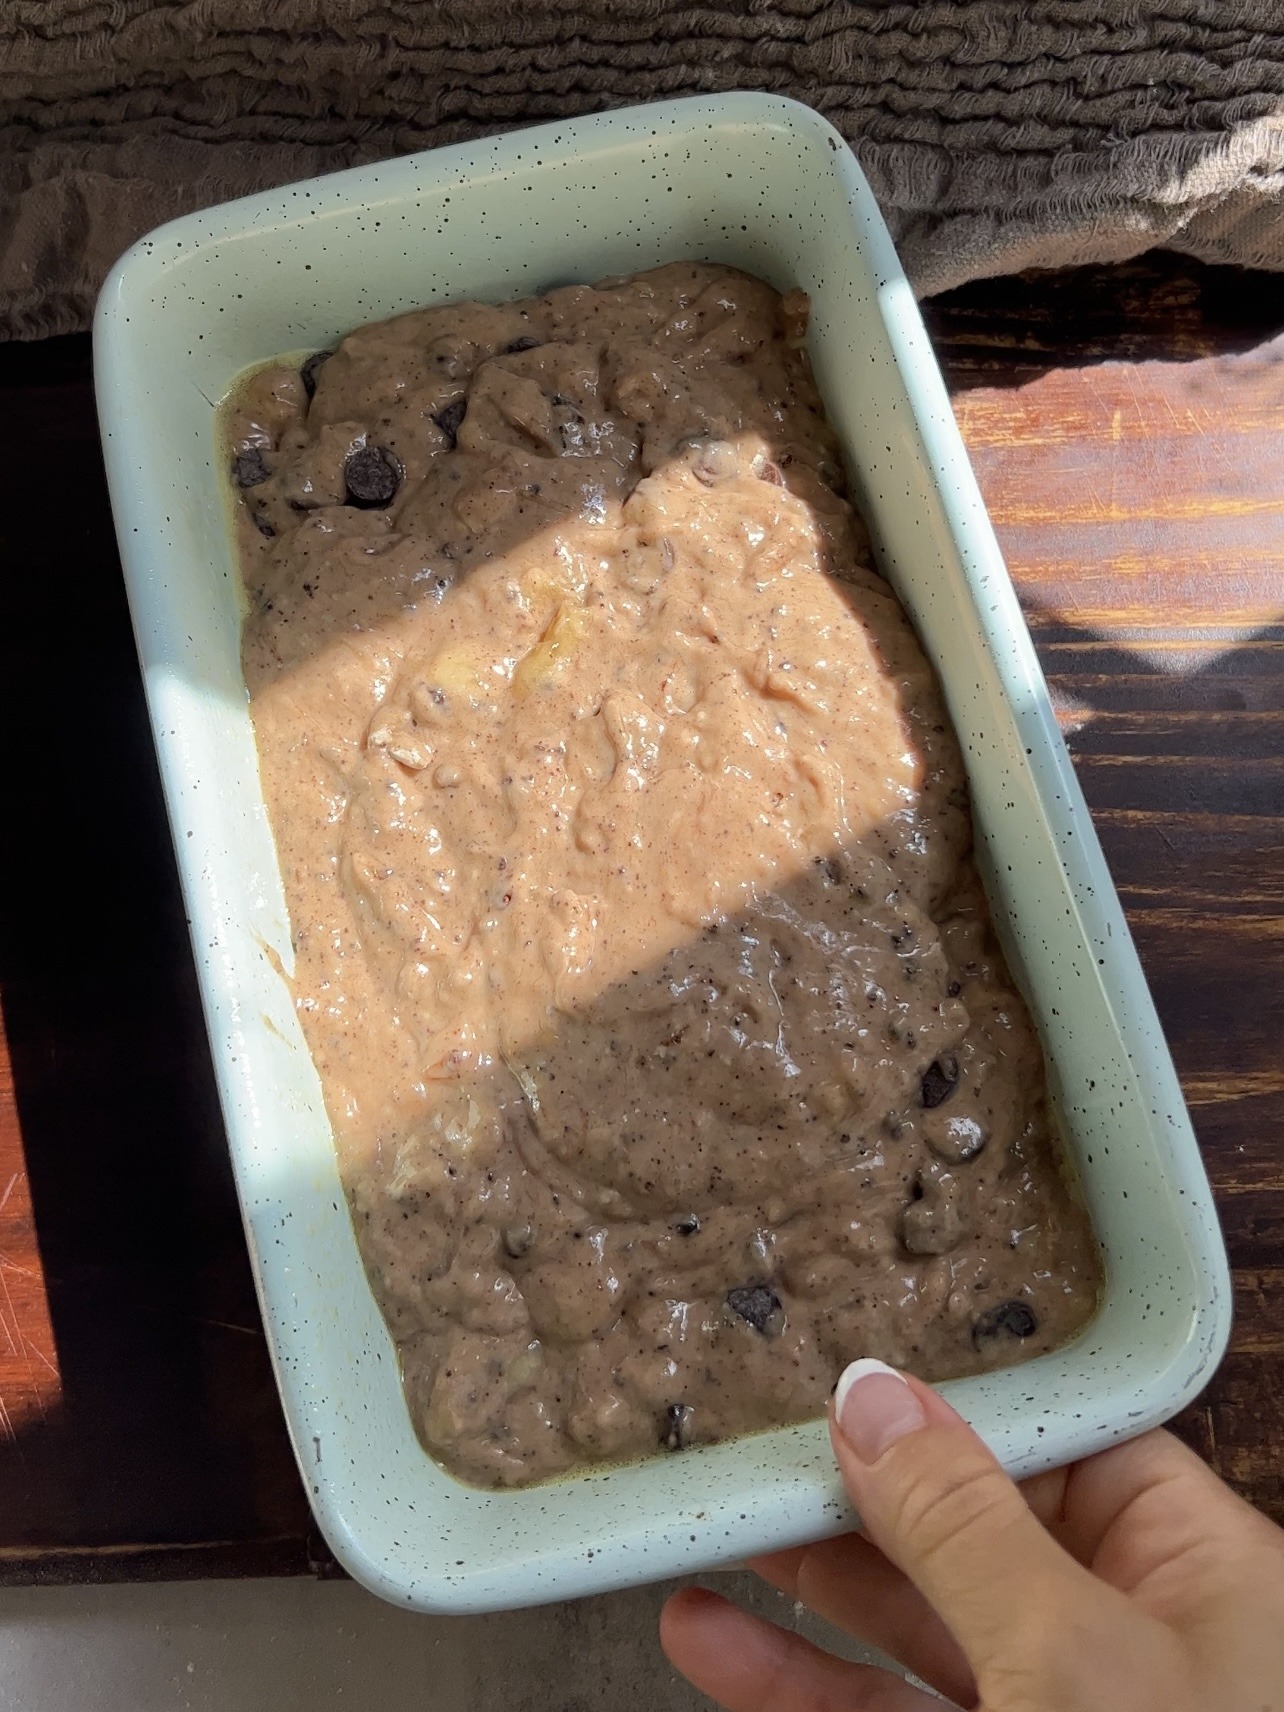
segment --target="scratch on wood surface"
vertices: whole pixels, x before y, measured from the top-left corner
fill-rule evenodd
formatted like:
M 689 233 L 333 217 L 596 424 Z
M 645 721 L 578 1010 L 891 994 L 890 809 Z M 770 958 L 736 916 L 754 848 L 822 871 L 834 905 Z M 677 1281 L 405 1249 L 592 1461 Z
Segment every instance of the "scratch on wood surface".
M 42 1366 L 56 1379 L 60 1381 L 61 1376 L 57 1367 L 49 1358 L 42 1349 L 23 1333 L 23 1344 L 24 1354 L 29 1358 L 33 1358 Z
M 21 1318 L 14 1305 L 6 1274 L 8 1268 L 0 1265 L 0 1288 L 3 1292 L 6 1313 L 0 1314 L 0 1321 L 10 1342 L 10 1347 L 22 1360 L 27 1376 L 27 1402 L 21 1413 L 24 1419 L 33 1412 L 43 1420 L 47 1416 L 45 1392 L 47 1388 L 34 1368 L 31 1360 L 30 1341 L 23 1330 Z M 15 1436 L 8 1410 L 0 1400 L 4 1430 L 11 1438 Z M 57 1379 L 61 1378 L 53 1364 L 46 1360 L 45 1364 Z
M 6 1312 L 0 1312 L 0 1325 L 8 1341 L 10 1350 L 16 1354 L 19 1349 L 22 1335 L 20 1319 L 14 1307 L 5 1276 L 0 1268 L 0 1289 L 3 1289 Z
M 1166 410 L 1173 426 L 1179 433 L 1184 432 L 1187 426 L 1192 427 L 1199 438 L 1206 437 L 1207 431 L 1206 423 L 1198 419 L 1195 413 L 1187 408 L 1180 417 L 1167 392 L 1162 390 L 1156 395 Z

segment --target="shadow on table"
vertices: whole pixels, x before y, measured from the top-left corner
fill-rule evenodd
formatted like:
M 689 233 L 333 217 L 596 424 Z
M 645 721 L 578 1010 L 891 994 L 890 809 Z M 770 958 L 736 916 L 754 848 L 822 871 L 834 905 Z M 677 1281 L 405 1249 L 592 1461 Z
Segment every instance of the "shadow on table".
M 1284 278 L 1228 266 L 1197 266 L 1174 252 L 1156 251 L 1126 263 L 982 279 L 922 302 L 922 312 L 952 393 L 978 388 L 1020 388 L 1054 370 L 1104 363 L 1187 362 L 1253 351 L 1284 331 Z

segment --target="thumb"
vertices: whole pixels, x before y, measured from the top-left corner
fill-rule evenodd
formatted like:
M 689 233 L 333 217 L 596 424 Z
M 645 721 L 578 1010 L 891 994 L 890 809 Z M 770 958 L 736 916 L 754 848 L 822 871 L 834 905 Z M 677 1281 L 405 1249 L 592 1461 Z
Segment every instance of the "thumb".
M 860 1360 L 844 1371 L 835 1393 L 831 1433 L 844 1484 L 868 1536 L 908 1576 L 948 1625 L 979 1680 L 1027 1649 L 1044 1650 L 1048 1613 L 1086 1618 L 1096 1611 L 1106 1590 L 1044 1531 L 1018 1490 L 974 1431 L 932 1389 L 874 1360 Z

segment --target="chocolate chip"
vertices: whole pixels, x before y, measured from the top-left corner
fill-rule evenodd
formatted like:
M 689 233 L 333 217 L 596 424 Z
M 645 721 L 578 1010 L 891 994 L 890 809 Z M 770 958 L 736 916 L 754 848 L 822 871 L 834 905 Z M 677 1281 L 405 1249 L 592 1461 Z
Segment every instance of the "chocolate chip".
M 947 985 L 947 996 L 951 998 L 956 998 L 962 993 L 962 987 L 960 981 L 954 980 Z
M 334 353 L 328 349 L 315 352 L 304 361 L 300 369 L 300 376 L 306 395 L 309 400 L 315 395 L 318 371 Z
M 508 1227 L 502 1232 L 501 1243 L 505 1254 L 512 1259 L 520 1259 L 525 1257 L 532 1247 L 534 1235 L 531 1225 L 528 1223 L 517 1227 Z
M 952 1054 L 944 1053 L 924 1073 L 921 1083 L 921 1104 L 926 1109 L 932 1109 L 942 1104 L 956 1088 L 959 1080 L 959 1068 L 957 1060 Z
M 255 511 L 250 514 L 254 524 L 259 533 L 268 538 L 275 538 L 277 530 L 262 512 Z
M 690 1215 L 678 1221 L 675 1227 L 677 1233 L 683 1236 L 690 1236 L 698 1233 L 700 1229 L 700 1221 L 697 1215 Z
M 972 1340 L 978 1351 L 985 1342 L 1006 1335 L 1021 1340 L 1028 1339 L 1037 1329 L 1037 1317 L 1028 1304 L 1019 1300 L 1010 1300 L 986 1311 L 975 1320 L 972 1330 Z
M 694 1411 L 690 1405 L 675 1403 L 667 1406 L 660 1438 L 661 1445 L 671 1451 L 676 1452 L 686 1448 L 689 1442 L 689 1437 Z
M 726 1295 L 726 1304 L 733 1314 L 744 1320 L 757 1331 L 768 1337 L 778 1336 L 783 1329 L 783 1308 L 779 1297 L 767 1284 L 755 1284 L 731 1288 Z
M 543 342 L 538 338 L 530 335 L 525 335 L 514 340 L 504 348 L 504 354 L 515 354 L 539 347 Z
M 252 447 L 239 453 L 234 459 L 232 469 L 233 478 L 237 486 L 243 489 L 252 488 L 269 479 L 270 473 L 262 448 Z
M 433 415 L 432 419 L 446 437 L 452 449 L 457 445 L 458 430 L 467 411 L 467 400 L 461 398 L 452 402 Z
M 770 484 L 779 486 L 783 485 L 783 475 L 778 465 L 769 460 L 764 460 L 757 472 L 760 479 Z
M 384 447 L 366 445 L 353 449 L 346 458 L 344 464 L 347 503 L 359 508 L 382 508 L 391 502 L 401 483 L 403 472 L 400 462 L 393 453 Z

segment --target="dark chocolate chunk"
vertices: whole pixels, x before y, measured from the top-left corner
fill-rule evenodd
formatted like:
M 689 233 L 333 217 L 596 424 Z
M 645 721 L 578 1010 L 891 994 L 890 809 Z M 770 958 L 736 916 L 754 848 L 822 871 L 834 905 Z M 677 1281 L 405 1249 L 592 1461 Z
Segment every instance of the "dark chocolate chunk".
M 1004 1335 L 1023 1340 L 1034 1334 L 1038 1324 L 1036 1315 L 1028 1304 L 1019 1300 L 1009 1300 L 979 1315 L 972 1327 L 972 1341 L 978 1350 L 988 1341 Z
M 689 1437 L 694 1411 L 690 1405 L 675 1403 L 667 1406 L 660 1438 L 661 1445 L 668 1450 L 676 1452 L 686 1448 L 689 1442 Z
M 783 1307 L 775 1291 L 764 1283 L 734 1287 L 727 1292 L 726 1303 L 732 1313 L 744 1320 L 756 1330 L 766 1336 L 777 1336 L 783 1329 Z
M 957 1060 L 952 1054 L 945 1053 L 929 1066 L 922 1077 L 921 1086 L 921 1103 L 924 1108 L 932 1109 L 942 1104 L 956 1088 L 959 1080 L 959 1068 Z
M 334 353 L 330 350 L 326 349 L 315 352 L 304 361 L 300 369 L 300 375 L 305 392 L 309 400 L 315 395 L 317 382 L 316 378 L 319 370 Z
M 515 354 L 539 347 L 543 343 L 539 338 L 529 335 L 525 335 L 516 339 L 505 347 L 505 354 Z
M 679 1235 L 690 1236 L 698 1233 L 700 1229 L 700 1220 L 694 1213 L 678 1221 L 675 1228 Z
M 457 445 L 458 430 L 467 411 L 467 400 L 462 398 L 452 402 L 433 415 L 432 419 L 446 437 L 452 449 Z
M 343 463 L 348 504 L 361 508 L 382 508 L 391 502 L 401 483 L 403 472 L 400 462 L 391 451 L 383 447 L 366 445 L 351 450 Z
M 268 538 L 274 538 L 277 532 L 274 526 L 262 512 L 257 510 L 251 512 L 252 520 L 259 533 Z
M 783 486 L 783 477 L 780 467 L 770 460 L 764 460 L 757 472 L 760 479 L 772 485 Z
M 237 454 L 233 461 L 232 473 L 236 485 L 243 489 L 252 488 L 269 479 L 270 473 L 262 449 L 258 447 L 251 447 Z
M 956 998 L 962 993 L 962 986 L 960 982 L 956 980 L 952 980 L 947 987 L 947 996 L 951 998 Z

